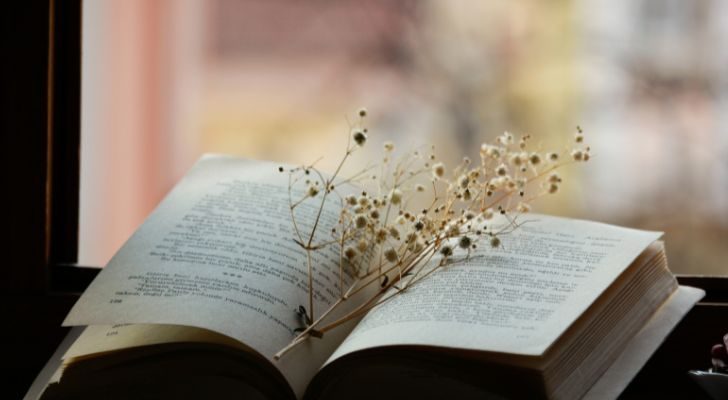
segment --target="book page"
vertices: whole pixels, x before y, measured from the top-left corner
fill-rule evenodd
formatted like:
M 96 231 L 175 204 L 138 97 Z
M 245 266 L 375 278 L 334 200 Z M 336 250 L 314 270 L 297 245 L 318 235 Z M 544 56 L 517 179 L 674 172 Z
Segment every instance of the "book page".
M 292 340 L 302 321 L 295 311 L 301 305 L 309 308 L 306 254 L 294 241 L 288 194 L 288 173 L 279 173 L 277 164 L 220 156 L 206 156 L 196 164 L 105 267 L 76 304 L 63 325 L 107 325 L 133 323 L 188 325 L 207 329 L 227 335 L 246 344 L 275 363 L 300 396 L 311 377 L 347 333 L 347 328 L 328 333 L 323 340 L 312 340 L 300 346 L 279 361 L 273 361 L 272 356 Z M 339 291 L 339 250 L 335 245 L 313 252 L 315 297 L 314 310 L 318 316 L 336 301 Z M 331 228 L 337 223 L 340 204 L 336 196 L 330 196 L 320 222 L 317 240 L 329 240 Z M 296 208 L 301 232 L 310 232 L 319 203 L 313 199 Z M 344 313 L 356 305 L 352 301 L 344 304 L 336 313 Z M 294 202 L 301 197 L 302 193 L 294 193 Z M 347 275 L 345 285 L 353 279 Z
M 236 340 L 209 330 L 188 326 L 148 324 L 118 324 L 114 325 L 95 325 L 87 326 L 79 337 L 62 356 L 63 360 L 79 359 L 96 356 L 106 353 L 141 346 L 186 342 L 211 343 L 223 345 L 244 350 L 248 350 L 247 346 Z
M 658 349 L 670 333 L 687 314 L 698 301 L 704 297 L 705 292 L 701 289 L 685 286 L 680 286 L 651 318 L 649 322 L 632 338 L 614 362 L 584 396 L 581 400 L 594 400 L 617 399 L 632 380 Z
M 650 244 L 660 237 L 661 233 L 636 230 L 592 222 L 529 214 L 519 217 L 520 222 L 529 221 L 512 233 L 502 237 L 502 247 L 494 249 L 483 243 L 468 259 L 439 271 L 371 311 L 359 324 L 329 361 L 347 353 L 370 347 L 392 345 L 430 345 L 534 356 L 541 355 L 635 259 Z

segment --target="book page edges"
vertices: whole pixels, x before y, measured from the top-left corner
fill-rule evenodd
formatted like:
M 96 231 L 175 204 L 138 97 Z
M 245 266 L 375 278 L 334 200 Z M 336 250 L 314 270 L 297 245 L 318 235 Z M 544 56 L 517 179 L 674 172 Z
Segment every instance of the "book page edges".
M 582 400 L 601 400 L 616 399 L 664 341 L 682 319 L 698 301 L 704 297 L 705 292 L 697 288 L 686 286 L 679 286 L 666 302 L 662 305 L 645 326 L 631 339 L 618 357 L 585 395 Z

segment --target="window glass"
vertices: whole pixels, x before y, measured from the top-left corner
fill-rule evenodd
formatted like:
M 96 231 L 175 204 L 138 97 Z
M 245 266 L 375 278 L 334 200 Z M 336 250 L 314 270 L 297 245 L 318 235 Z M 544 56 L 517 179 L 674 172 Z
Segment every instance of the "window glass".
M 377 144 L 390 139 L 402 147 L 433 142 L 448 161 L 463 155 L 476 156 L 479 144 L 506 130 L 519 134 L 528 133 L 548 145 L 570 140 L 577 124 L 582 126 L 595 156 L 585 167 L 567 171 L 565 193 L 537 204 L 537 211 L 664 231 L 672 270 L 681 273 L 723 273 L 728 255 L 728 141 L 728 49 L 720 40 L 728 35 L 728 3 L 717 1 L 694 2 L 653 0 L 489 1 L 387 1 L 202 0 L 122 1 L 84 1 L 82 112 L 82 147 L 80 263 L 102 266 L 203 152 L 215 152 L 293 163 L 310 162 L 323 155 L 322 168 L 333 165 L 347 139 L 347 115 L 366 105 L 371 115 L 370 157 L 379 157 Z

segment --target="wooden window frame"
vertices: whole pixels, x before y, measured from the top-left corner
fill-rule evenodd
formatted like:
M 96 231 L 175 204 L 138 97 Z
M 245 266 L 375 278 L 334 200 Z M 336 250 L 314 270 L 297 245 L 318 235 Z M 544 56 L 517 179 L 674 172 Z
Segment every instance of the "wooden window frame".
M 0 16 L 0 51 L 3 61 L 0 65 L 0 169 L 4 191 L 0 196 L 7 236 L 2 247 L 4 265 L 0 288 L 0 310 L 5 322 L 0 337 L 5 349 L 5 361 L 0 368 L 0 398 L 21 398 L 38 372 L 46 362 L 69 329 L 61 327 L 62 320 L 85 288 L 100 269 L 77 266 L 78 243 L 81 51 L 81 0 L 32 0 L 6 3 Z
M 13 197 L 4 199 L 8 204 L 6 209 L 15 210 L 10 216 L 13 231 L 8 254 L 11 265 L 22 266 L 8 270 L 9 278 L 2 280 L 2 289 L 7 292 L 30 294 L 82 291 L 98 272 L 99 268 L 88 268 L 77 265 L 78 247 L 80 151 L 81 27 L 81 0 L 61 1 L 49 0 L 19 7 L 13 15 L 21 20 L 13 27 L 19 30 L 12 33 L 26 39 L 7 51 L 15 64 L 8 67 L 11 71 L 5 74 L 3 86 L 11 88 L 5 93 L 14 96 L 7 101 L 15 103 L 3 122 L 3 131 L 9 133 L 3 156 L 8 174 L 5 186 L 13 188 Z

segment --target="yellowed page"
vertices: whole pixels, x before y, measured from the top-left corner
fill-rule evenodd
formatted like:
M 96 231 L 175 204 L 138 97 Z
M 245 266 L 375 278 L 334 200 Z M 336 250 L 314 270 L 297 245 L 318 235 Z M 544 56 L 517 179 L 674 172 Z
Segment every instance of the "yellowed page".
M 221 156 L 207 156 L 199 161 L 104 268 L 71 311 L 63 325 L 107 325 L 133 323 L 186 325 L 208 329 L 238 339 L 275 363 L 300 397 L 311 377 L 346 335 L 346 327 L 299 347 L 279 361 L 272 361 L 273 355 L 291 341 L 300 322 L 294 311 L 300 304 L 308 308 L 307 273 L 304 252 L 294 243 L 289 211 L 288 174 L 278 172 L 278 164 Z M 335 301 L 338 293 L 338 249 L 332 246 L 314 253 L 315 312 L 319 315 Z M 325 207 L 317 239 L 330 239 L 330 229 L 338 220 L 339 202 L 333 201 Z M 308 232 L 316 209 L 312 201 L 297 209 L 303 232 Z M 338 312 L 345 313 L 354 302 L 347 302 Z
M 541 355 L 633 261 L 647 246 L 659 238 L 661 233 L 636 230 L 593 222 L 538 215 L 520 216 L 520 222 L 529 221 L 514 232 L 502 238 L 502 248 L 494 249 L 484 244 L 468 260 L 438 272 L 370 312 L 337 350 L 330 360 L 353 351 L 376 346 L 397 345 L 431 345 L 527 355 Z
M 171 343 L 189 342 L 212 343 L 247 350 L 247 346 L 229 337 L 205 329 L 188 326 L 174 325 L 144 324 L 118 324 L 116 325 L 92 325 L 85 328 L 83 332 L 63 355 L 64 360 L 84 358 L 88 356 L 96 356 L 104 353 L 141 346 Z

